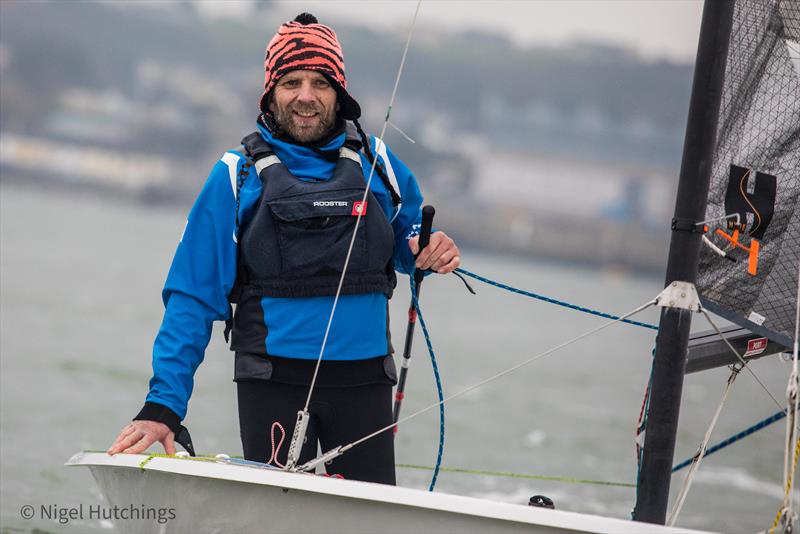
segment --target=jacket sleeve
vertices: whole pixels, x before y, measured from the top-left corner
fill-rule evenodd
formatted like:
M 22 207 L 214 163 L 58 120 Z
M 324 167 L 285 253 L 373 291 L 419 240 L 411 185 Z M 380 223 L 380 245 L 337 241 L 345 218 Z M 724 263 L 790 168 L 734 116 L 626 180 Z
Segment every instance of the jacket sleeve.
M 392 221 L 395 238 L 395 246 L 394 259 L 395 269 L 405 274 L 410 273 L 413 269 L 415 259 L 408 246 L 408 240 L 419 234 L 421 223 L 421 210 L 423 199 L 419 186 L 415 177 L 404 163 L 391 152 L 386 145 L 379 152 L 381 159 L 388 159 L 388 165 L 396 180 L 399 194 L 402 200 L 402 205 L 399 211 Z
M 186 416 L 188 400 L 192 394 L 194 373 L 202 361 L 212 330 L 212 321 L 227 319 L 229 312 L 228 294 L 234 283 L 236 274 L 235 195 L 238 156 L 228 152 L 214 167 L 191 211 L 171 266 L 162 294 L 165 311 L 162 323 L 154 343 L 152 361 L 153 373 L 145 407 L 135 419 L 159 419 L 172 427 L 176 417 L 181 420 Z M 157 408 L 166 407 L 169 411 L 153 409 Z

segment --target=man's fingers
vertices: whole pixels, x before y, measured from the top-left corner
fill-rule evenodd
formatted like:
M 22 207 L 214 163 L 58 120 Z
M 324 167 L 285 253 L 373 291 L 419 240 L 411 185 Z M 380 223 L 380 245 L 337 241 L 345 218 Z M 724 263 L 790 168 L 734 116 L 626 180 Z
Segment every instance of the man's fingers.
M 121 442 L 124 438 L 124 437 L 121 433 L 115 440 L 112 444 L 107 451 L 108 453 L 112 454 L 115 452 L 117 452 L 116 449 Z
M 429 255 L 425 262 L 426 266 L 425 269 L 430 269 L 436 271 L 438 266 L 440 266 L 447 262 L 441 259 L 450 252 L 443 244 L 439 244 L 436 248 L 431 250 Z M 451 256 L 446 258 L 448 262 Z
M 419 236 L 414 236 L 408 240 L 409 247 L 413 255 L 416 255 L 419 251 Z
M 415 264 L 416 268 L 424 270 L 430 268 L 435 260 L 442 251 L 440 249 L 440 243 L 432 240 L 427 247 L 424 248 L 417 258 Z
M 141 439 L 136 442 L 132 445 L 122 451 L 123 453 L 130 454 L 134 454 L 139 453 L 145 450 L 152 444 L 157 440 L 150 434 L 144 434 Z
M 115 447 L 120 443 L 128 436 L 136 430 L 133 424 L 129 424 L 121 431 L 110 448 L 109 451 Z
M 444 248 L 442 247 L 444 234 L 441 232 L 436 232 L 431 234 L 429 243 L 418 255 L 415 263 L 416 269 L 429 269 L 436 257 L 443 252 Z
M 421 269 L 431 269 L 438 272 L 441 268 L 447 265 L 452 261 L 453 257 L 459 255 L 459 251 L 453 240 L 443 232 L 437 232 L 431 235 L 431 239 L 429 245 L 418 255 L 416 263 L 416 268 Z
M 134 431 L 130 433 L 125 436 L 120 435 L 120 436 L 117 440 L 107 452 L 112 455 L 120 452 L 124 450 L 141 439 L 144 434 L 141 431 L 134 429 Z
M 174 436 L 173 432 L 169 432 L 161 442 L 164 448 L 166 454 L 171 455 L 176 455 L 176 449 L 174 443 Z
M 456 255 L 444 266 L 437 269 L 437 273 L 442 274 L 447 274 L 453 271 L 460 266 L 460 256 Z
M 162 443 L 167 454 L 175 454 L 174 435 L 165 424 L 157 421 L 142 420 L 135 421 L 122 430 L 113 444 L 107 451 L 110 456 L 121 452 L 130 453 L 137 453 L 142 451 L 157 441 Z
M 439 231 L 431 234 L 429 243 L 416 257 L 415 265 L 416 269 L 423 270 L 431 269 L 439 273 L 445 274 L 454 271 L 460 264 L 460 253 L 458 248 L 453 240 L 443 232 Z M 409 240 L 409 246 L 413 254 L 417 254 L 418 248 L 418 236 Z
M 431 268 L 438 273 L 454 259 L 458 254 L 458 248 L 452 248 L 444 251 L 436 258 L 432 262 Z

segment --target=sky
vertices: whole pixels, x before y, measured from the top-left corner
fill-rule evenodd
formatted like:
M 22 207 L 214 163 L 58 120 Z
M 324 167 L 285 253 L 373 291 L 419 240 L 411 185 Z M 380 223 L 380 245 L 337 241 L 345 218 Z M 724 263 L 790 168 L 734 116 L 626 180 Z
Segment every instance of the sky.
M 696 0 L 423 0 L 415 31 L 455 31 L 469 29 L 504 35 L 520 45 L 559 45 L 586 40 L 627 46 L 648 59 L 667 59 L 686 62 L 694 61 L 703 3 Z M 316 15 L 321 22 L 333 25 L 344 22 L 365 23 L 397 33 L 407 33 L 417 5 L 416 0 L 313 0 L 307 1 L 281 0 L 275 8 L 282 18 L 290 19 L 300 12 L 307 11 Z M 201 11 L 210 16 L 247 16 L 252 8 L 250 0 L 195 0 Z

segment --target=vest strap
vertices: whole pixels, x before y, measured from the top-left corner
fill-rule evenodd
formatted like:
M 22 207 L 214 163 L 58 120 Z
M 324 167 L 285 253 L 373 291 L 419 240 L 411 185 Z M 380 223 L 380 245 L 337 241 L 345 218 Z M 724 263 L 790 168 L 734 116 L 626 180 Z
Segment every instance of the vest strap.
M 342 146 L 340 149 L 339 157 L 349 159 L 355 162 L 360 166 L 362 165 L 361 159 L 357 153 L 346 146 Z
M 254 162 L 254 164 L 257 174 L 260 175 L 262 170 L 280 162 L 279 158 L 276 155 L 272 154 L 262 158 Z

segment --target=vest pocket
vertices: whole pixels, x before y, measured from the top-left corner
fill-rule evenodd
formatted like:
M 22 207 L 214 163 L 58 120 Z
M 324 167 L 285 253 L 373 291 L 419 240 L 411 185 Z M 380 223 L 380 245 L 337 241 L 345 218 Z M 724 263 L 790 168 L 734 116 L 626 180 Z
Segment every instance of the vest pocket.
M 328 199 L 283 200 L 270 202 L 269 206 L 275 219 L 283 273 L 293 278 L 297 278 L 315 275 L 341 273 L 355 226 L 356 216 L 352 215 L 354 195 L 334 200 Z M 366 217 L 361 217 L 348 268 L 352 272 L 363 272 L 368 269 L 367 252 Z
M 235 352 L 234 382 L 253 380 L 260 380 L 267 381 L 271 379 L 273 370 L 271 362 L 265 358 L 255 354 L 240 352 Z

